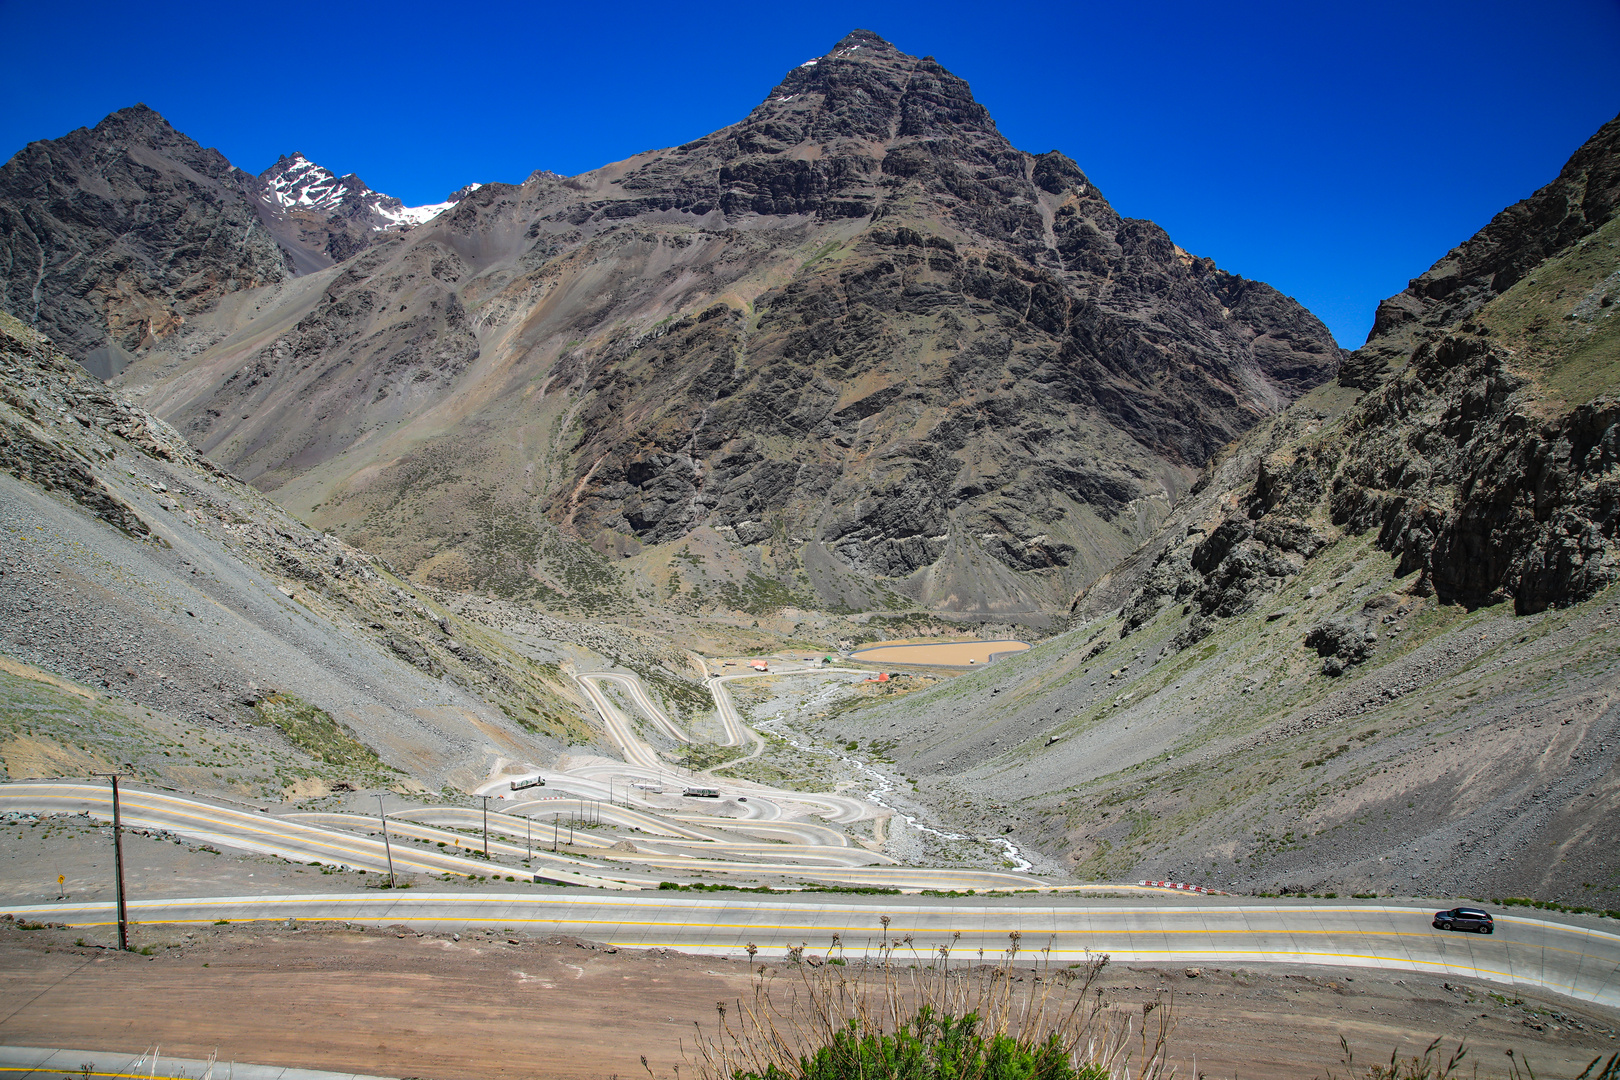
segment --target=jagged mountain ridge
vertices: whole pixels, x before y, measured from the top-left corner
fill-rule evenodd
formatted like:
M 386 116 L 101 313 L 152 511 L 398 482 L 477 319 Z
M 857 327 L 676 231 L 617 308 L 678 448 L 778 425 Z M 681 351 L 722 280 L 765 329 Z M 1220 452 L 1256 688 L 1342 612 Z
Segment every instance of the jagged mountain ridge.
M 1341 373 L 1341 383 L 1369 389 L 1390 366 L 1399 366 L 1411 351 L 1415 339 L 1425 332 L 1462 323 L 1471 313 L 1512 288 L 1542 262 L 1569 248 L 1614 216 L 1620 197 L 1620 160 L 1614 150 L 1620 131 L 1613 122 L 1605 125 L 1572 156 L 1554 180 L 1529 197 L 1503 210 L 1475 235 L 1459 245 L 1398 294 L 1380 303 L 1367 341 Z
M 1127 608 L 1127 624 L 1140 624 L 1169 602 L 1196 597 L 1202 618 L 1238 615 L 1342 533 L 1376 532 L 1378 546 L 1400 556 L 1399 574 L 1422 570 L 1417 587 L 1471 607 L 1510 600 L 1521 615 L 1584 599 L 1620 577 L 1620 552 L 1616 548 L 1616 380 L 1620 357 L 1620 327 L 1609 318 L 1620 286 L 1610 274 L 1620 195 L 1620 121 L 1617 117 L 1586 142 L 1551 183 L 1504 211 L 1395 297 L 1383 302 L 1367 344 L 1345 362 L 1337 381 L 1347 395 L 1332 412 L 1282 416 L 1244 439 L 1196 497 L 1178 507 L 1166 531 L 1091 596 L 1078 598 L 1075 610 L 1095 615 L 1118 602 L 1124 582 L 1136 581 Z
M 1339 353 L 1323 326 L 1293 301 L 1181 251 L 1152 223 L 1119 218 L 1069 158 L 1012 149 L 960 78 L 860 30 L 815 62 L 794 70 L 744 122 L 699 140 L 567 179 L 539 172 L 520 186 L 488 185 L 409 237 L 389 238 L 324 275 L 284 286 L 145 358 L 124 383 L 230 468 L 425 579 L 460 586 L 523 585 L 525 556 L 557 528 L 625 559 L 716 534 L 729 554 L 674 585 L 673 598 L 705 603 L 705 588 L 758 572 L 815 606 L 863 608 L 912 604 L 983 616 L 1042 617 L 1142 540 L 1214 450 L 1334 371 Z M 654 554 L 632 565 L 666 591 L 668 567 Z
M 466 194 L 482 185 L 476 183 L 463 187 L 441 203 L 407 208 L 399 198 L 373 191 L 354 173 L 338 176 L 296 152 L 284 156 L 258 176 L 255 183 L 245 184 L 268 228 L 288 254 L 296 273 L 310 273 L 342 261 L 370 246 L 378 233 L 421 225 L 454 206 Z
M 200 147 L 144 104 L 112 113 L 94 128 L 31 144 L 0 168 L 0 307 L 32 323 L 100 378 L 108 379 L 133 358 L 230 294 L 324 268 L 363 249 L 380 233 L 419 225 L 452 205 L 467 189 L 434 206 L 405 207 L 399 199 L 372 191 L 354 175 L 339 177 L 297 155 L 283 158 L 258 178 L 235 167 L 216 150 Z
M 120 369 L 134 353 L 166 337 L 227 294 L 282 280 L 288 274 L 282 253 L 241 190 L 244 175 L 219 154 L 174 131 L 155 111 L 139 104 L 110 115 L 92 129 L 79 129 L 59 139 L 31 143 L 0 168 L 0 307 L 37 326 L 67 352 L 104 379 Z

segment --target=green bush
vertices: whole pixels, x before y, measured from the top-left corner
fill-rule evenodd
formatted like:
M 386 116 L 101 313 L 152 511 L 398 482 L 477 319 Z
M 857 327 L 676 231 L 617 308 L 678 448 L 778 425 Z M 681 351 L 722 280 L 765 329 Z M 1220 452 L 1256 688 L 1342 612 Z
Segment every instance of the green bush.
M 1109 1069 L 1097 1062 L 1081 1062 L 1078 1067 L 1056 1031 L 1030 1046 L 1005 1033 L 986 1034 L 976 1013 L 955 1017 L 937 1013 L 925 1004 L 912 1020 L 904 1023 L 892 1034 L 863 1030 L 855 1020 L 833 1035 L 832 1042 L 801 1058 L 796 1069 L 784 1070 L 772 1062 L 763 1073 L 741 1072 L 737 1080 L 851 1080 L 871 1078 L 901 1080 L 1109 1080 Z
M 1604 909 L 1575 905 L 1566 905 L 1552 901 L 1545 901 L 1528 898 L 1507 897 L 1499 899 L 1491 899 L 1493 904 L 1506 907 L 1519 906 L 1577 914 L 1590 914 L 1613 919 L 1620 919 L 1620 910 Z
M 933 957 L 917 964 L 912 937 L 888 938 L 889 917 L 882 916 L 885 944 L 855 971 L 830 957 L 825 965 L 799 964 L 792 989 L 785 992 L 761 968 L 751 1004 L 717 1002 L 718 1025 L 701 1030 L 687 1058 L 700 1080 L 1127 1080 L 1168 1080 L 1172 1072 L 1167 1055 L 1168 1009 L 1153 1001 L 1127 1013 L 1107 1007 L 1095 982 L 1108 961 L 1104 955 L 1064 968 L 1052 969 L 1043 952 L 1030 979 L 1014 966 L 1022 935 L 1013 932 L 1002 962 L 993 966 L 952 964 L 953 939 L 924 948 Z M 895 951 L 904 949 L 908 963 L 896 966 Z M 795 963 L 805 947 L 788 949 Z

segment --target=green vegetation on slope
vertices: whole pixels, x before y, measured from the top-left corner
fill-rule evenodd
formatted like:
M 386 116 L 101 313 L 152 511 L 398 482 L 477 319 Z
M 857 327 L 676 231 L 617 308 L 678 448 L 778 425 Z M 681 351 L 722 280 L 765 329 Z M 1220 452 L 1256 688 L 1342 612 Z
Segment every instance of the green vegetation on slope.
M 1620 292 L 1620 218 L 1616 218 L 1563 254 L 1546 262 L 1478 312 L 1475 319 L 1516 352 L 1545 395 L 1566 406 L 1579 405 L 1620 386 Z
M 351 730 L 324 711 L 289 693 L 276 693 L 261 699 L 255 706 L 261 722 L 277 728 L 296 746 L 317 760 L 328 764 L 374 773 L 395 771 L 383 763 L 373 750 L 357 738 Z
M 314 775 L 332 781 L 343 777 L 343 768 L 320 759 L 185 724 L 141 706 L 91 690 L 37 669 L 0 658 L 0 762 L 7 778 L 85 778 L 93 773 L 120 770 L 128 780 L 167 785 L 183 790 L 236 797 L 281 799 L 287 786 Z

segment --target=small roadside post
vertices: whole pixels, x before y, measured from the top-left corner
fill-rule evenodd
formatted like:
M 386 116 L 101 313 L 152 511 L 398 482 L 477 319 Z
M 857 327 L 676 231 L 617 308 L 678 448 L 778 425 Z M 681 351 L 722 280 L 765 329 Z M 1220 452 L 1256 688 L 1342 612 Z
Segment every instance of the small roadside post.
M 391 855 L 391 846 L 387 829 L 387 821 L 383 806 L 385 797 L 384 793 L 377 796 L 379 803 L 379 813 L 387 858 L 390 888 L 394 888 L 396 883 Z
M 118 946 L 121 951 L 128 951 L 127 912 L 121 833 L 121 815 L 119 793 L 119 774 L 114 773 L 92 775 L 109 777 L 111 784 L 115 857 L 115 874 L 117 901 Z

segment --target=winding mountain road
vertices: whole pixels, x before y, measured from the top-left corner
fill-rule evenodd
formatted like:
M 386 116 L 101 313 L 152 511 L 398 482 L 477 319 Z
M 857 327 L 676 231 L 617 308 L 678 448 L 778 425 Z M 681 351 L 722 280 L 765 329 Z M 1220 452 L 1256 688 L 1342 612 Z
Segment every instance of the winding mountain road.
M 660 729 L 677 741 L 690 742 L 630 675 L 596 672 L 578 677 L 626 760 L 587 759 L 548 777 L 547 793 L 513 797 L 488 815 L 490 860 L 482 858 L 483 811 L 453 806 L 401 807 L 388 815 L 395 870 L 424 874 L 500 877 L 590 888 L 591 893 L 459 894 L 417 892 L 132 900 L 131 919 L 138 923 L 190 923 L 294 918 L 409 925 L 426 930 L 483 924 L 574 936 L 629 947 L 670 947 L 696 953 L 737 954 L 751 943 L 764 953 L 808 946 L 827 953 L 870 954 L 891 942 L 901 963 L 929 962 L 943 945 L 955 959 L 999 959 L 1017 933 L 1027 960 L 1046 950 L 1052 962 L 1071 963 L 1100 952 L 1132 962 L 1285 962 L 1427 971 L 1546 990 L 1620 1010 L 1620 936 L 1591 927 L 1501 914 L 1495 936 L 1445 934 L 1429 927 L 1429 910 L 1378 904 L 1256 904 L 1209 897 L 1180 897 L 1174 906 L 1100 900 L 1085 893 L 1131 886 L 1059 886 L 1019 872 L 901 866 L 833 826 L 879 815 L 881 809 L 853 797 L 780 791 L 736 780 L 725 785 L 751 794 L 726 809 L 759 817 L 729 817 L 601 800 L 628 778 L 680 783 L 601 687 L 611 681 Z M 350 813 L 267 814 L 173 793 L 125 788 L 121 808 L 126 825 L 287 858 L 382 871 L 388 864 L 376 817 Z M 1016 890 L 1038 893 L 993 901 L 891 896 L 821 902 L 642 894 L 668 875 L 704 871 L 917 891 Z M 0 784 L 0 811 L 110 816 L 110 791 L 100 783 L 54 780 Z M 111 905 L 98 903 L 17 905 L 5 909 L 21 918 L 91 927 L 112 921 Z M 576 829 L 569 851 L 548 850 L 546 823 L 588 817 L 612 833 Z M 723 681 L 754 676 L 741 674 L 710 679 L 723 721 L 728 713 Z M 758 739 L 730 709 L 745 738 Z
M 1089 899 L 1015 898 L 999 903 L 897 901 L 894 897 L 824 902 L 622 894 L 423 894 L 413 892 L 143 900 L 130 903 L 130 918 L 138 923 L 193 924 L 279 919 L 335 920 L 445 931 L 481 924 L 540 934 L 561 934 L 631 948 L 668 947 L 699 954 L 741 955 L 752 943 L 764 959 L 779 960 L 789 948 L 805 946 L 808 953 L 852 958 L 878 955 L 889 941 L 897 964 L 929 964 L 944 946 L 955 961 L 1002 960 L 1016 932 L 1025 962 L 1075 963 L 1100 953 L 1126 963 L 1291 963 L 1417 971 L 1548 991 L 1620 1011 L 1620 936 L 1585 926 L 1500 914 L 1494 936 L 1433 931 L 1428 909 L 1369 903 L 1254 904 L 1198 899 L 1172 906 Z M 10 906 L 16 917 L 88 927 L 110 924 L 114 908 L 106 903 Z
M 690 825 L 673 827 L 688 835 L 668 836 L 671 825 L 632 808 L 593 804 L 589 809 L 602 822 L 636 828 L 646 823 L 667 835 L 637 837 L 625 851 L 622 836 L 597 837 L 575 829 L 571 854 L 554 854 L 542 843 L 549 816 L 490 813 L 490 861 L 473 854 L 483 850 L 481 811 L 452 807 L 426 807 L 389 812 L 393 865 L 397 872 L 475 876 L 507 875 L 545 883 L 621 889 L 655 888 L 670 876 L 706 872 L 812 880 L 841 885 L 918 890 L 1046 889 L 1051 885 L 1028 875 L 997 871 L 893 866 L 890 858 L 857 846 L 755 842 L 722 831 L 709 837 Z M 386 872 L 389 861 L 376 816 L 340 813 L 297 813 L 281 815 L 247 811 L 188 797 L 125 786 L 120 797 L 125 827 L 165 831 L 201 841 L 288 859 Z M 111 795 L 107 785 L 77 781 L 30 781 L 0 784 L 0 812 L 86 814 L 103 819 L 111 818 Z M 563 800 L 557 813 L 580 818 L 588 808 L 577 800 Z M 441 841 L 467 854 L 438 849 Z M 434 848 L 415 847 L 411 840 L 431 842 Z M 532 844 L 515 842 L 527 833 L 535 838 Z

